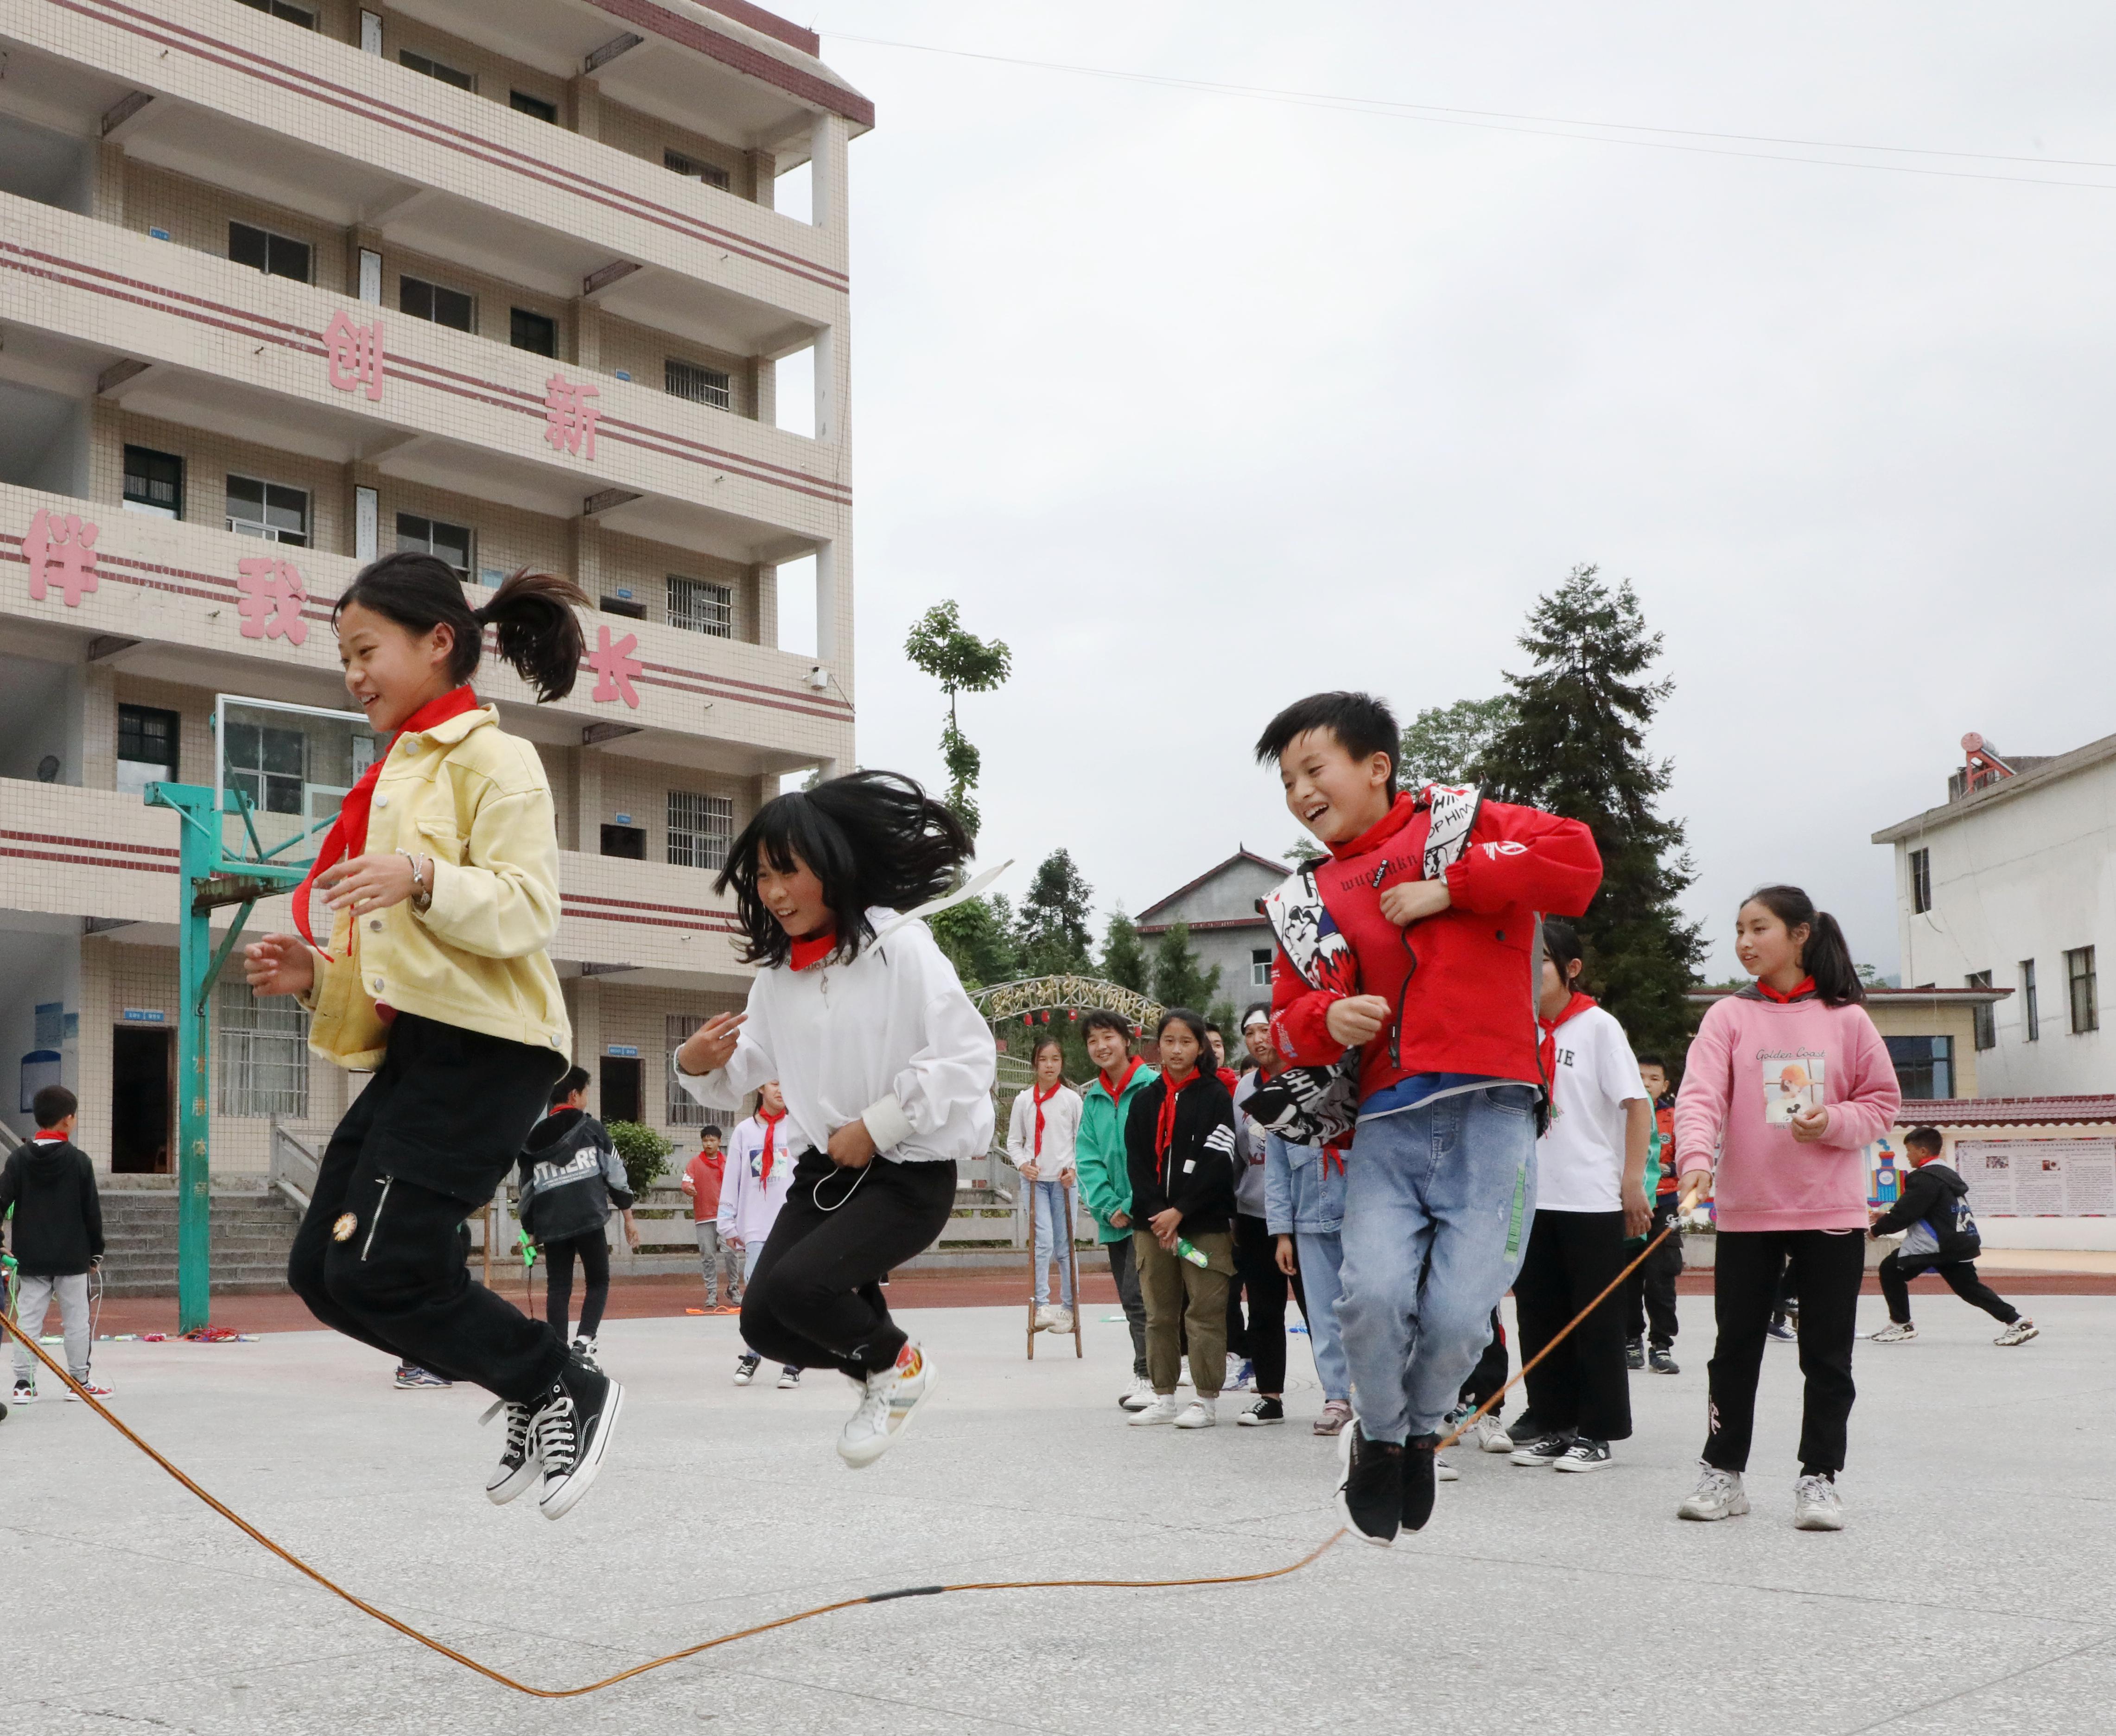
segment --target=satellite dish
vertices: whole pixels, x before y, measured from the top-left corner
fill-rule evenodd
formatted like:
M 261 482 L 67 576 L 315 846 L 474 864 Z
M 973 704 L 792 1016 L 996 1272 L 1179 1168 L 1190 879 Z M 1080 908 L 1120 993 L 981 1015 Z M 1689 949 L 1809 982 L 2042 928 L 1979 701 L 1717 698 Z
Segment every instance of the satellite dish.
M 37 780 L 48 784 L 56 781 L 62 768 L 62 763 L 58 755 L 48 754 L 42 758 L 36 769 Z
M 1961 740 L 1961 746 L 1966 751 L 1972 753 L 1983 750 L 1985 746 L 1985 740 L 1979 733 L 1971 732 L 1964 735 Z

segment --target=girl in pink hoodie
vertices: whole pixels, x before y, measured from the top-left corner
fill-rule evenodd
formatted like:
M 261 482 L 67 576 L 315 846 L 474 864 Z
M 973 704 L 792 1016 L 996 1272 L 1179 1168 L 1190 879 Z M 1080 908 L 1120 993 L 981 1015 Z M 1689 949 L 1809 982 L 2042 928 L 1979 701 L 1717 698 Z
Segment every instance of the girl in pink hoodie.
M 1755 1392 L 1774 1294 L 1788 1261 L 1801 1302 L 1798 1346 L 1806 1393 L 1793 1522 L 1801 1529 L 1839 1531 L 1844 1522 L 1833 1477 L 1844 1463 L 1856 1314 L 1869 1216 L 1865 1146 L 1893 1126 L 1902 1098 L 1888 1049 L 1864 1008 L 1864 992 L 1838 924 L 1796 887 L 1760 888 L 1739 909 L 1736 954 L 1756 982 L 1710 1007 L 1691 1045 L 1673 1117 L 1685 1184 L 1698 1180 L 1716 1196 L 1715 1310 L 1718 1338 L 1709 1370 L 1709 1426 L 1698 1486 L 1677 1509 L 1683 1518 L 1716 1520 L 1749 1511 L 1742 1482 L 1752 1435 Z

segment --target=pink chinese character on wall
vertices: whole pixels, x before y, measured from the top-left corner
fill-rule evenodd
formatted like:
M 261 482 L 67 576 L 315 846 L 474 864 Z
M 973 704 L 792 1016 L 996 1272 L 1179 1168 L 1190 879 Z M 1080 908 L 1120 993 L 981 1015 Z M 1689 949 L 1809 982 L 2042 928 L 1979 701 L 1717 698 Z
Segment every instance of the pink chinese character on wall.
M 631 680 L 643 671 L 643 663 L 630 654 L 637 646 L 637 633 L 628 633 L 613 644 L 609 627 L 598 626 L 598 648 L 586 659 L 586 665 L 596 671 L 599 678 L 591 696 L 593 700 L 601 702 L 621 697 L 628 706 L 637 710 L 641 701 Z
M 282 558 L 259 557 L 243 559 L 238 563 L 242 636 L 251 638 L 283 638 L 297 648 L 305 643 L 309 625 L 301 616 L 301 604 L 307 600 L 302 577 L 292 563 Z
M 352 391 L 364 388 L 370 401 L 379 401 L 383 394 L 382 365 L 384 357 L 382 324 L 379 318 L 366 327 L 356 325 L 343 309 L 336 310 L 324 333 L 329 383 L 337 389 Z
M 61 589 L 65 607 L 79 608 L 82 595 L 99 589 L 94 546 L 99 528 L 71 514 L 58 517 L 40 508 L 34 516 L 22 545 L 29 571 L 29 594 L 32 601 L 44 601 L 48 583 L 56 582 Z
M 569 381 L 556 373 L 547 380 L 545 439 L 555 449 L 595 460 L 595 435 L 600 412 L 591 400 L 599 397 L 599 388 Z

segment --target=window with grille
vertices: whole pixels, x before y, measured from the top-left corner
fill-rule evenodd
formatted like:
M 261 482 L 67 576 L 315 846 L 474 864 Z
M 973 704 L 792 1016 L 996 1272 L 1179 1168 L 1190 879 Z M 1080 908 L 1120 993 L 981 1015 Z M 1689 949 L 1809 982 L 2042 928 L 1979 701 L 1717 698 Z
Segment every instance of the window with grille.
M 124 447 L 123 507 L 126 511 L 173 519 L 182 519 L 183 507 L 183 460 L 178 457 L 130 444 Z
M 1914 913 L 1928 912 L 1933 907 L 1929 848 L 1909 851 L 1907 857 L 1911 906 Z
M 313 11 L 289 3 L 289 0 L 237 0 L 239 3 L 275 18 L 296 24 L 299 27 L 313 30 L 315 27 L 315 16 Z
M 466 91 L 475 91 L 476 81 L 473 75 L 409 50 L 401 50 L 399 55 L 400 63 L 409 69 Z
M 308 1016 L 292 997 L 255 998 L 243 982 L 223 980 L 218 990 L 214 1048 L 218 1074 L 218 1114 L 231 1117 L 305 1119 L 308 1111 Z
M 666 622 L 671 626 L 715 636 L 733 637 L 733 591 L 729 586 L 671 575 L 666 578 Z
M 685 1040 L 705 1022 L 708 1015 L 688 1013 L 671 1013 L 665 1016 L 665 1059 L 663 1067 L 666 1092 L 665 1125 L 671 1127 L 700 1127 L 715 1118 L 716 1114 L 698 1102 L 678 1081 L 673 1058 Z M 726 1125 L 726 1116 L 720 1115 L 720 1124 Z
M 665 168 L 674 172 L 723 190 L 730 189 L 731 177 L 729 170 L 718 165 L 692 158 L 673 150 L 665 150 L 664 159 Z
M 1267 948 L 1251 950 L 1252 987 L 1270 988 L 1272 982 L 1272 950 Z
M 2066 952 L 2065 958 L 2069 999 L 2070 1027 L 2073 1033 L 2082 1033 L 2098 1030 L 2098 1006 L 2095 948 L 2091 946 Z
M 226 528 L 237 534 L 300 546 L 307 546 L 309 496 L 305 490 L 231 475 L 226 480 Z
M 468 333 L 474 329 L 474 301 L 470 295 L 407 275 L 400 275 L 400 310 L 407 315 Z
M 667 861 L 672 865 L 716 870 L 724 866 L 733 834 L 734 804 L 731 798 L 683 791 L 669 791 L 667 798 Z
M 1945 1036 L 1889 1036 L 1884 1039 L 1898 1080 L 1902 1098 L 1922 1101 L 1951 1099 L 1954 1095 L 1953 1037 Z
M 2031 958 L 2021 961 L 2019 966 L 2024 1040 L 2032 1042 L 2040 1040 L 2040 1020 L 2036 961 Z
M 556 324 L 553 318 L 518 307 L 510 310 L 510 346 L 549 357 L 556 357 Z
M 181 718 L 175 710 L 121 704 L 118 708 L 116 783 L 119 791 L 136 795 L 143 794 L 149 782 L 177 782 Z
M 1972 1017 L 1975 1049 L 1980 1052 L 1996 1047 L 1995 1008 L 1993 1003 L 1986 1003 L 1972 1007 Z M 1967 986 L 1973 989 L 1989 989 L 1994 986 L 1993 972 L 1985 971 L 1967 975 L 1965 980 Z
M 241 223 L 229 223 L 228 256 L 232 262 L 246 265 L 265 273 L 281 276 L 306 283 L 310 281 L 311 251 L 309 244 Z
M 731 376 L 724 371 L 672 358 L 665 361 L 665 390 L 670 395 L 724 410 L 732 407 Z
M 433 553 L 457 571 L 459 576 L 468 581 L 471 568 L 472 532 L 468 528 L 430 519 L 420 515 L 400 512 L 397 516 L 398 550 Z

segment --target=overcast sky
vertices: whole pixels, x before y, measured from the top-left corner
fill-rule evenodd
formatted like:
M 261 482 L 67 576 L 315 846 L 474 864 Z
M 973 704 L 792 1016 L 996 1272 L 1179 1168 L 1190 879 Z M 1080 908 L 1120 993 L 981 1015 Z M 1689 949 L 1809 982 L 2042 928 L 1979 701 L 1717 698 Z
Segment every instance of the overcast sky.
M 831 0 L 812 15 L 829 61 L 876 99 L 879 125 L 852 149 L 860 759 L 938 780 L 941 696 L 900 657 L 908 623 L 940 598 L 1015 654 L 1010 686 L 963 704 L 964 728 L 984 751 L 985 859 L 1074 851 L 1103 905 L 1140 909 L 1243 844 L 1276 857 L 1296 830 L 1247 745 L 1279 705 L 1324 686 L 1370 687 L 1402 712 L 1497 691 L 1526 609 L 1579 562 L 1635 582 L 1677 687 L 1653 740 L 1677 765 L 1670 811 L 1687 820 L 1715 976 L 1730 973 L 1732 910 L 1755 883 L 1790 878 L 1843 918 L 1856 956 L 1897 968 L 1892 864 L 1870 832 L 1940 801 L 1965 730 L 2017 753 L 2063 751 L 2108 732 L 2116 216 L 2116 14 L 2095 7 L 1272 5 Z M 1681 151 L 1249 99 L 862 43 L 858 36 L 1120 71 L 1448 108 L 2026 158 L 1813 150 L 1641 132 Z M 1764 160 L 1714 151 L 1831 156 L 1912 169 L 2106 183 L 2059 186 Z

